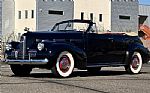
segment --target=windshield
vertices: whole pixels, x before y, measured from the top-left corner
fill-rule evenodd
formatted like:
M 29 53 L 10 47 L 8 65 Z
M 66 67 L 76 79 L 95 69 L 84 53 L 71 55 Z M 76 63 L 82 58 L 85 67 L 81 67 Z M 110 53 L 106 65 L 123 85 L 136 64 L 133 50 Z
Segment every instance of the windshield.
M 81 22 L 71 21 L 67 21 L 65 22 L 57 23 L 53 28 L 51 31 L 86 31 L 88 29 L 89 25 L 89 23 L 87 22 Z

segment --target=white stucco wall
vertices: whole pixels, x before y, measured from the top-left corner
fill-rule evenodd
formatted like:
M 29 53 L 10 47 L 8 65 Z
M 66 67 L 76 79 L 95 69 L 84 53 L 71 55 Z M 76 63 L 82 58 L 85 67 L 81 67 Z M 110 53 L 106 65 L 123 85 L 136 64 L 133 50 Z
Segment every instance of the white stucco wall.
M 15 32 L 16 34 L 21 33 L 21 34 L 24 33 L 24 28 L 26 27 L 31 29 L 28 30 L 33 31 L 37 30 L 36 29 L 36 0 L 14 0 L 15 2 Z M 21 11 L 21 19 L 18 19 L 18 11 Z M 29 11 L 28 12 L 28 18 L 25 18 L 25 10 Z M 31 11 L 34 10 L 34 18 L 31 18 Z
M 110 11 L 111 9 L 110 4 L 111 6 L 111 1 L 109 0 L 74 0 L 74 18 L 76 19 L 80 19 L 81 17 L 81 12 L 84 12 L 84 19 L 86 19 L 90 20 L 90 13 L 93 13 L 94 19 L 93 21 L 97 23 L 97 24 L 101 29 L 102 30 L 109 30 L 111 29 L 110 24 L 111 26 L 110 21 L 111 23 L 110 19 L 111 11 Z M 102 14 L 102 22 L 99 21 L 99 14 Z

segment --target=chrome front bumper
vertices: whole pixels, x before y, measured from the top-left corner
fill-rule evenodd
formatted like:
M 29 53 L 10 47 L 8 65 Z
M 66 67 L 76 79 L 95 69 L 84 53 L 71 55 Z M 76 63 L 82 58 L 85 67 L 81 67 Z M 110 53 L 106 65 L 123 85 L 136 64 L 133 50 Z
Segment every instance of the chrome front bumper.
M 34 65 L 43 65 L 48 63 L 49 61 L 49 60 L 45 58 L 46 59 L 39 59 L 41 60 L 36 59 L 24 60 L 8 60 L 10 59 L 3 60 L 4 63 L 12 65 L 10 64 L 18 64 L 25 65 L 23 64 Z

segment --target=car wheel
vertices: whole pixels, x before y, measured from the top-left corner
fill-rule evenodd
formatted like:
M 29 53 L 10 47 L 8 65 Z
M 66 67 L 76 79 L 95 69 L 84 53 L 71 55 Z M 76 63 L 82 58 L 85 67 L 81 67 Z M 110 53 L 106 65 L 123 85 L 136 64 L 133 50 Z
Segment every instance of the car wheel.
M 134 52 L 131 59 L 131 62 L 129 62 L 129 65 L 125 66 L 126 71 L 132 74 L 136 74 L 140 72 L 142 67 L 142 57 L 140 53 L 138 52 Z
M 72 54 L 67 51 L 64 51 L 60 53 L 56 61 L 56 65 L 55 63 L 54 67 L 52 67 L 52 72 L 55 76 L 66 77 L 70 76 L 74 68 L 74 59 L 72 55 Z
M 91 68 L 87 68 L 88 72 L 93 73 L 98 73 L 101 69 L 101 67 L 89 67 Z
M 28 76 L 32 70 L 32 68 L 26 65 L 10 65 L 12 72 L 17 76 Z

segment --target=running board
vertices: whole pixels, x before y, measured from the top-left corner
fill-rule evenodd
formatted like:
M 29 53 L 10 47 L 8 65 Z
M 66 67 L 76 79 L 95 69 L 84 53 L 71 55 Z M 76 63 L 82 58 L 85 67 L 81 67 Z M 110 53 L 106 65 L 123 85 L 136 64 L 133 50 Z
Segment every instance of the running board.
M 87 67 L 116 67 L 121 66 L 125 66 L 127 64 L 88 64 Z

